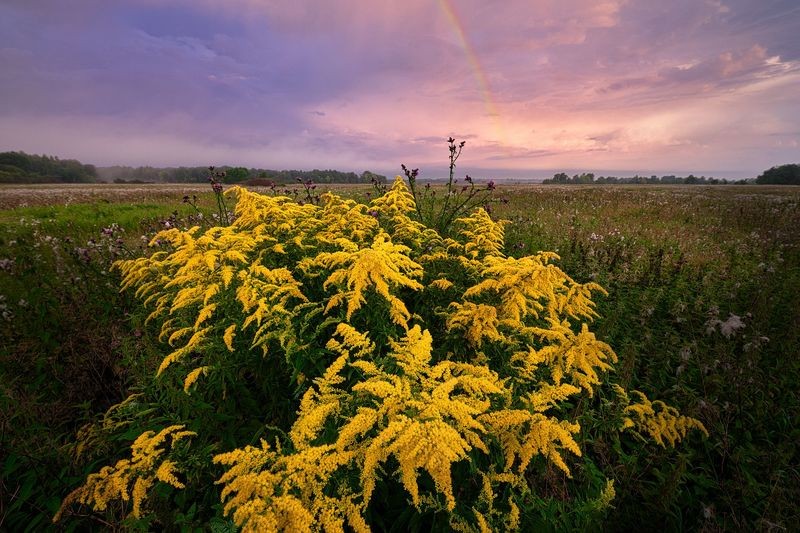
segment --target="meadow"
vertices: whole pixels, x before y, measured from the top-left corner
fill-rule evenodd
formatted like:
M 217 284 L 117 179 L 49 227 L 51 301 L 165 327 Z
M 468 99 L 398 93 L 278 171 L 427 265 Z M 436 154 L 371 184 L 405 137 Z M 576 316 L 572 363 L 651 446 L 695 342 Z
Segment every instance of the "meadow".
M 553 405 L 560 418 L 580 424 L 574 440 L 582 455 L 564 453 L 564 471 L 550 453 L 502 487 L 489 484 L 499 502 L 496 507 L 475 496 L 495 529 L 511 514 L 523 530 L 602 530 L 783 531 L 797 524 L 800 483 L 798 383 L 800 379 L 800 190 L 776 186 L 573 186 L 499 185 L 486 209 L 495 220 L 505 219 L 504 252 L 510 259 L 554 251 L 552 263 L 578 283 L 596 283 L 608 293 L 592 292 L 596 314 L 590 330 L 616 352 L 617 360 L 585 394 Z M 194 439 L 215 454 L 299 434 L 292 426 L 296 413 L 310 409 L 304 397 L 312 380 L 320 391 L 337 383 L 325 369 L 306 359 L 285 370 L 261 369 L 260 357 L 250 362 L 256 370 L 236 371 L 214 383 L 219 389 L 207 395 L 191 388 L 204 371 L 185 381 L 170 369 L 157 381 L 170 348 L 132 290 L 119 291 L 124 274 L 111 263 L 148 257 L 154 250 L 146 245 L 162 230 L 216 226 L 222 215 L 208 186 L 137 186 L 1 187 L 0 196 L 0 529 L 37 531 L 44 529 L 235 529 L 235 514 L 225 514 L 216 477 L 196 474 L 202 489 L 174 490 L 185 483 L 156 483 L 152 515 L 135 516 L 128 501 L 96 511 L 89 505 L 72 505 L 55 525 L 51 523 L 65 498 L 94 472 L 129 455 L 131 445 L 155 419 L 163 426 L 196 416 L 221 432 L 234 427 L 228 441 Z M 374 530 L 443 530 L 462 525 L 444 518 L 473 493 L 469 481 L 448 488 L 434 470 L 419 479 L 423 512 L 414 514 L 409 479 L 390 480 L 398 456 L 385 462 L 374 501 L 362 509 Z M 620 397 L 603 375 L 614 385 L 666 403 L 708 430 L 687 432 L 673 447 L 655 443 L 645 432 L 619 434 L 608 430 L 619 421 Z M 458 326 L 434 313 L 423 318 L 450 334 L 441 343 L 458 353 Z M 332 186 L 339 195 L 365 204 L 375 200 L 376 191 L 366 186 Z M 467 481 L 489 467 L 474 458 L 469 470 L 453 459 L 453 478 Z M 394 347 L 390 330 L 366 317 L 363 330 Z M 268 419 L 245 416 L 267 398 L 276 414 Z M 230 456 L 210 467 L 201 465 L 192 448 L 181 457 L 201 470 L 235 462 Z M 329 255 L 322 264 L 298 263 L 297 270 L 328 267 L 338 256 Z M 412 283 L 398 289 L 406 302 L 414 302 Z M 397 327 L 411 320 L 391 304 Z M 274 382 L 252 384 L 260 370 Z M 308 191 L 284 190 L 300 201 Z M 485 347 L 485 358 L 492 362 L 500 355 Z M 447 278 L 458 284 L 460 274 L 451 270 Z M 312 325 L 318 330 L 331 327 L 323 321 Z M 507 386 L 495 380 L 485 390 Z M 528 487 L 518 495 L 513 483 Z M 245 392 L 235 382 L 248 382 Z

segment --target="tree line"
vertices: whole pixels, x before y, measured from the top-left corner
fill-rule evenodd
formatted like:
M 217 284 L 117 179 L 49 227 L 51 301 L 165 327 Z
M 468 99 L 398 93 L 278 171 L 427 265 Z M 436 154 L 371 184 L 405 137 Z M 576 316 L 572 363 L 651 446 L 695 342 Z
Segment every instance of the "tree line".
M 0 183 L 88 183 L 105 181 L 119 183 L 205 183 L 209 177 L 209 167 L 162 167 L 142 166 L 138 167 L 122 166 L 98 167 L 72 159 L 60 159 L 54 156 L 29 154 L 21 151 L 0 152 Z M 278 170 L 225 166 L 216 169 L 225 172 L 225 181 L 229 183 L 244 183 L 255 180 L 262 184 L 267 183 L 284 184 L 299 180 L 317 183 L 357 183 L 368 184 L 373 182 L 386 183 L 387 177 L 366 170 L 360 174 L 329 169 L 299 170 Z
M 563 172 L 554 174 L 553 178 L 543 180 L 543 184 L 676 184 L 699 185 L 742 184 L 748 183 L 786 185 L 800 185 L 800 164 L 786 164 L 773 167 L 765 171 L 755 179 L 741 180 L 728 180 L 702 176 L 698 177 L 691 174 L 685 177 L 670 175 L 658 176 L 654 175 L 648 176 L 619 177 L 613 176 L 601 176 L 596 178 L 594 173 L 583 173 L 570 176 Z
M 54 156 L 27 154 L 23 152 L 12 152 L 0 152 L 0 183 L 87 183 L 97 181 L 98 177 L 96 166 L 89 164 L 85 164 L 73 159 L 60 159 Z
M 299 170 L 277 170 L 224 166 L 214 169 L 218 172 L 225 172 L 225 183 L 240 183 L 255 182 L 261 184 L 271 183 L 282 184 L 295 182 L 299 180 L 317 183 L 370 183 L 374 180 L 385 184 L 387 177 L 366 170 L 360 174 L 329 169 Z M 120 166 L 100 167 L 97 171 L 102 179 L 118 183 L 143 183 L 147 182 L 170 183 L 194 183 L 207 181 L 209 176 L 209 167 L 172 167 L 162 168 L 146 166 L 140 167 Z
M 564 173 L 557 173 L 550 179 L 543 180 L 543 184 L 666 184 L 713 185 L 737 183 L 744 183 L 739 181 L 730 181 L 726 179 L 710 178 L 703 176 L 698 177 L 691 174 L 685 177 L 681 177 L 673 175 L 658 176 L 654 175 L 648 176 L 619 177 L 613 176 L 602 176 L 595 178 L 595 173 L 588 173 L 576 174 L 571 177 Z

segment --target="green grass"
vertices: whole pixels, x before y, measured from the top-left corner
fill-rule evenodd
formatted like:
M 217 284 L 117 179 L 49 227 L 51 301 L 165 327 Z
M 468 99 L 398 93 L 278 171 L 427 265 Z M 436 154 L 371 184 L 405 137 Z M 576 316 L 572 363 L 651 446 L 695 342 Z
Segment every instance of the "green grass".
M 610 294 L 598 298 L 598 317 L 592 329 L 618 353 L 617 373 L 626 384 L 701 420 L 710 431 L 707 439 L 693 437 L 672 450 L 603 439 L 591 429 L 596 420 L 579 419 L 586 430 L 582 475 L 590 475 L 593 468 L 616 480 L 617 496 L 603 529 L 623 531 L 644 526 L 657 529 L 714 531 L 792 529 L 799 519 L 796 503 L 800 497 L 799 400 L 800 292 L 800 192 L 789 187 L 556 187 L 512 187 L 499 190 L 494 215 L 512 221 L 506 230 L 507 251 L 518 256 L 546 249 L 560 254 L 559 266 L 578 281 L 598 281 Z M 0 529 L 39 530 L 46 526 L 64 495 L 99 464 L 73 464 L 66 447 L 80 426 L 126 395 L 164 350 L 135 319 L 133 297 L 117 292 L 118 280 L 108 267 L 113 258 L 145 253 L 142 237 L 170 224 L 191 225 L 194 212 L 177 193 L 152 200 L 24 207 L 0 211 L 0 261 L 0 339 Z M 212 213 L 213 197 L 205 194 L 199 202 L 207 218 Z M 345 194 L 364 199 L 369 189 L 349 187 Z M 103 527 L 89 517 L 77 527 Z M 116 223 L 111 236 L 102 233 Z M 569 509 L 569 493 L 562 504 Z
M 121 204 L 103 203 L 99 204 L 76 204 L 65 206 L 47 206 L 23 207 L 0 212 L 0 223 L 12 224 L 15 219 L 24 218 L 53 224 L 56 229 L 59 225 L 72 227 L 85 231 L 115 223 L 128 229 L 136 229 L 142 220 L 164 215 L 166 209 L 174 206 L 165 203 Z
M 0 529 L 38 530 L 45 526 L 58 508 L 64 488 L 75 484 L 89 472 L 82 465 L 73 465 L 64 446 L 72 440 L 79 426 L 118 401 L 135 381 L 136 369 L 142 366 L 139 362 L 155 349 L 129 318 L 133 303 L 127 295 L 120 294 L 116 277 L 109 272 L 110 263 L 117 257 L 141 254 L 146 246 L 141 237 L 163 227 L 164 223 L 195 212 L 178 198 L 159 202 L 50 205 L 0 210 L 0 260 L 5 260 L 5 268 L 0 269 L 0 394 L 0 470 Z

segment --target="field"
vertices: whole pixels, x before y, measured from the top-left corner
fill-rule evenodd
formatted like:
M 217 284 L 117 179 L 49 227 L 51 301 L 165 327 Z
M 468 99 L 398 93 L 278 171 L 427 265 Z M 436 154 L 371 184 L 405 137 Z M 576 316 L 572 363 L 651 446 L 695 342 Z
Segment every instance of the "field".
M 536 491 L 529 507 L 522 509 L 523 522 L 548 529 L 594 529 L 626 531 L 636 528 L 703 531 L 792 530 L 800 517 L 796 503 L 800 498 L 800 399 L 796 390 L 800 379 L 800 189 L 789 187 L 747 186 L 569 186 L 499 185 L 489 206 L 493 218 L 510 220 L 505 229 L 505 252 L 514 258 L 549 250 L 558 254 L 555 264 L 577 282 L 597 282 L 608 294 L 594 294 L 598 313 L 591 330 L 616 351 L 615 383 L 663 401 L 701 422 L 709 434 L 692 433 L 673 448 L 638 439 L 609 439 L 603 432 L 613 396 L 605 392 L 577 401 L 562 412 L 586 429 L 577 439 L 584 456 L 569 460 L 574 480 L 547 466 L 541 479 L 528 480 Z M 169 348 L 158 340 L 158 329 L 147 324 L 132 291 L 120 292 L 120 273 L 110 268 L 112 261 L 150 255 L 146 243 L 160 230 L 219 221 L 216 201 L 207 186 L 140 186 L 0 187 L 0 466 L 0 530 L 46 529 L 67 494 L 124 450 L 140 433 L 123 430 L 89 441 L 88 449 L 75 451 L 76 433 L 89 422 L 113 423 L 101 414 L 133 392 L 143 392 Z M 607 479 L 614 481 L 615 494 L 610 507 L 586 523 L 578 504 L 582 482 L 596 486 Z M 115 528 L 119 516 L 82 507 L 58 525 L 59 529 Z M 221 509 L 203 501 L 172 516 L 174 527 L 197 528 Z M 366 186 L 337 187 L 341 195 L 366 203 L 374 192 Z M 443 529 L 435 514 L 429 521 L 401 523 L 407 527 Z M 285 398 L 282 407 L 289 416 L 299 409 L 299 397 Z M 159 523 L 129 521 L 126 527 L 158 529 Z

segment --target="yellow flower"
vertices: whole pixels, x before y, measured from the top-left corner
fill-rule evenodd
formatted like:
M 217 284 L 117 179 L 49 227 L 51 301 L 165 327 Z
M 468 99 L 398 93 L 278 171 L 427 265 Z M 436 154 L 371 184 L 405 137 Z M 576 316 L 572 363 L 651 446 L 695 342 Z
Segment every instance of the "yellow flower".
M 440 278 L 433 281 L 429 284 L 429 287 L 439 289 L 444 291 L 448 289 L 453 286 L 453 283 L 448 280 L 443 278 Z
M 469 302 L 459 303 L 453 302 L 449 307 L 454 310 L 447 320 L 447 331 L 458 329 L 464 330 L 464 337 L 471 346 L 480 347 L 484 340 L 493 341 L 502 341 L 506 339 L 498 330 L 500 323 L 497 314 L 497 310 L 494 306 Z
M 682 415 L 674 408 L 658 400 L 652 402 L 642 393 L 638 391 L 630 392 L 640 400 L 625 407 L 624 412 L 627 416 L 623 421 L 623 428 L 635 428 L 648 434 L 662 447 L 666 447 L 666 443 L 673 447 L 686 436 L 689 430 L 696 429 L 708 436 L 707 430 L 699 420 Z
M 186 377 L 184 381 L 184 392 L 188 393 L 190 388 L 197 380 L 201 375 L 206 375 L 211 367 L 209 366 L 203 366 L 195 369 L 190 372 Z
M 142 506 L 149 490 L 157 480 L 171 485 L 176 488 L 185 487 L 174 474 L 178 471 L 175 461 L 162 458 L 165 453 L 174 448 L 175 444 L 186 437 L 195 436 L 194 432 L 184 430 L 184 425 L 173 425 L 156 432 L 147 430 L 137 438 L 131 446 L 131 459 L 120 459 L 113 467 L 105 466 L 99 472 L 89 475 L 85 483 L 66 497 L 52 521 L 57 522 L 68 507 L 74 503 L 93 504 L 94 510 L 103 511 L 114 500 L 126 501 L 132 498 L 132 516 L 138 518 L 142 516 Z M 170 443 L 168 447 L 163 445 L 168 439 Z
M 486 211 L 482 208 L 478 208 L 471 216 L 456 219 L 456 222 L 461 224 L 463 228 L 460 232 L 466 242 L 464 250 L 467 256 L 474 259 L 486 256 L 492 256 L 503 257 L 502 251 L 504 243 L 504 226 L 508 221 L 493 221 Z
M 407 246 L 393 244 L 386 234 L 379 234 L 370 247 L 353 252 L 319 253 L 313 262 L 323 267 L 335 269 L 323 284 L 324 289 L 334 285 L 339 291 L 330 299 L 325 312 L 347 301 L 346 319 L 349 321 L 354 313 L 366 302 L 365 295 L 367 289 L 372 289 L 390 303 L 390 314 L 392 321 L 406 328 L 410 314 L 403 301 L 389 291 L 395 287 L 404 287 L 419 290 L 424 287 L 414 279 L 422 276 L 422 267 L 407 256 Z
M 596 509 L 598 510 L 602 510 L 606 509 L 611 506 L 612 502 L 616 496 L 616 492 L 614 486 L 614 480 L 608 479 L 605 486 L 596 500 L 593 502 Z
M 234 351 L 233 343 L 233 339 L 235 336 L 235 331 L 237 326 L 236 324 L 232 324 L 225 329 L 223 336 L 223 338 L 225 345 L 230 352 Z

